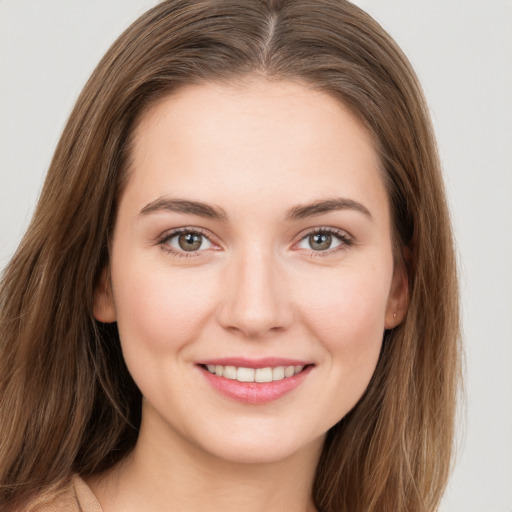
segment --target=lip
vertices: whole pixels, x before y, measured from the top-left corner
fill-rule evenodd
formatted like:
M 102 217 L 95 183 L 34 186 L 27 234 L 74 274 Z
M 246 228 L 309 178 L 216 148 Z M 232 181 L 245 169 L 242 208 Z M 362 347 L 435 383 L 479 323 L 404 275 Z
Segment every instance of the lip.
M 297 360 L 287 359 L 266 358 L 257 360 L 250 360 L 234 358 L 227 359 L 218 359 L 202 362 L 197 366 L 200 371 L 206 380 L 216 391 L 225 396 L 236 401 L 251 405 L 261 405 L 275 401 L 292 391 L 302 384 L 311 372 L 313 368 L 313 364 Z M 251 382 L 241 382 L 212 374 L 203 365 L 207 364 L 229 366 L 240 366 L 250 368 L 259 368 L 281 366 L 305 366 L 301 372 L 293 376 L 276 381 L 263 383 Z

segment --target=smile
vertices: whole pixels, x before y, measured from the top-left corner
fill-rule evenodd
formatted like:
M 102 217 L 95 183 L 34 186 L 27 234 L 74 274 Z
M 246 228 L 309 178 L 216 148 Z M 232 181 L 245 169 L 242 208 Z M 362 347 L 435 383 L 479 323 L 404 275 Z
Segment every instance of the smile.
M 256 368 L 216 365 L 206 365 L 208 372 L 215 375 L 240 382 L 250 382 L 265 383 L 278 381 L 292 377 L 302 371 L 304 367 L 300 365 L 294 366 L 281 366 L 260 368 Z
M 311 373 L 315 365 L 306 361 L 276 358 L 268 358 L 256 360 L 248 360 L 244 358 L 229 358 L 221 360 L 202 361 L 197 366 L 211 387 L 225 397 L 250 405 L 262 405 L 277 400 L 300 386 Z

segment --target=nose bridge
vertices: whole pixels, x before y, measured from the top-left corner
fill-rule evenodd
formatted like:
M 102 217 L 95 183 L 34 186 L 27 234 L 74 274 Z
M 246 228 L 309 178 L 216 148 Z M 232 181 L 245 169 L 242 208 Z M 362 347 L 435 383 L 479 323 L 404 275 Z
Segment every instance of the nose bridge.
M 252 244 L 233 255 L 227 275 L 224 298 L 221 308 L 221 322 L 225 328 L 241 332 L 252 338 L 262 336 L 266 333 L 282 329 L 288 326 L 291 320 L 291 310 L 288 298 L 283 283 L 277 256 L 270 250 L 266 249 L 260 245 Z

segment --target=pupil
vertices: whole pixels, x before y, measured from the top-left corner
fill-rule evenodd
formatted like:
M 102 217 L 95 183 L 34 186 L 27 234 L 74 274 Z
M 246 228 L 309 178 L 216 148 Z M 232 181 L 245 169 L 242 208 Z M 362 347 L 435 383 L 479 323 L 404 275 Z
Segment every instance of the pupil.
M 179 235 L 178 241 L 180 248 L 186 251 L 193 251 L 199 249 L 201 245 L 202 241 L 202 236 L 197 234 L 191 233 L 186 233 Z
M 332 237 L 330 234 L 318 234 L 318 233 L 310 236 L 310 243 L 311 247 L 315 250 L 325 250 L 330 248 Z

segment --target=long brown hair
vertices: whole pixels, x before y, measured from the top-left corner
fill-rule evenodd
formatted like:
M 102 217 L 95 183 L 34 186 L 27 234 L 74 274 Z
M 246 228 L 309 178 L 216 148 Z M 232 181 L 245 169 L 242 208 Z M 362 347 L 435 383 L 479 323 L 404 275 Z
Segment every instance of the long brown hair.
M 57 147 L 31 225 L 2 277 L 0 301 L 0 502 L 14 509 L 34 494 L 50 497 L 76 472 L 87 476 L 110 468 L 134 448 L 140 419 L 141 395 L 130 376 L 122 358 L 116 325 L 102 325 L 93 318 L 93 293 L 101 271 L 108 262 L 108 244 L 130 157 L 130 136 L 142 113 L 164 96 L 188 84 L 210 81 L 230 82 L 255 74 L 274 80 L 297 80 L 334 96 L 351 109 L 373 135 L 377 144 L 392 211 L 395 254 L 408 271 L 408 313 L 400 326 L 385 332 L 380 360 L 369 387 L 357 406 L 328 432 L 314 484 L 314 502 L 322 511 L 435 511 L 449 475 L 459 368 L 459 329 L 457 280 L 451 229 L 435 142 L 425 101 L 412 68 L 393 40 L 371 17 L 345 0 L 170 0 L 151 9 L 123 33 L 106 54 L 82 91 Z

